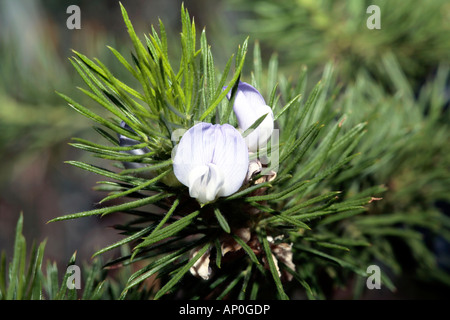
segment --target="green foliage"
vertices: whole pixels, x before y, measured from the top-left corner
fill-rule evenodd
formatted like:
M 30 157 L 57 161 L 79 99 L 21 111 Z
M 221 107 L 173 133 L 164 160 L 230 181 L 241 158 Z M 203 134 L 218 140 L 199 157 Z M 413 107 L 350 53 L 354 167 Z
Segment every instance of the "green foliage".
M 368 119 L 368 132 L 358 143 L 358 149 L 365 154 L 364 160 L 360 159 L 355 165 L 355 173 L 345 172 L 337 180 L 347 186 L 346 190 L 358 190 L 374 182 L 384 184 L 388 190 L 383 196 L 383 201 L 377 202 L 369 216 L 355 218 L 353 228 L 363 235 L 373 245 L 365 251 L 387 265 L 399 275 L 405 268 L 413 268 L 425 280 L 433 279 L 446 284 L 450 284 L 450 276 L 438 266 L 433 248 L 425 243 L 440 237 L 450 241 L 449 218 L 435 205 L 440 201 L 449 201 L 450 175 L 449 169 L 450 158 L 444 150 L 448 149 L 450 134 L 448 125 L 450 118 L 444 94 L 449 78 L 449 67 L 444 65 L 439 67 L 436 77 L 420 90 L 417 96 L 413 95 L 411 87 L 394 56 L 390 55 L 383 60 L 384 68 L 390 75 L 391 85 L 394 95 L 390 95 L 372 78 L 362 71 L 358 76 L 354 87 L 349 87 L 342 97 L 342 108 L 353 115 L 348 122 L 358 119 Z M 409 252 L 414 262 L 413 266 L 403 265 L 397 257 L 399 248 L 395 245 L 400 240 L 405 244 L 404 251 Z M 367 108 L 357 108 L 364 104 Z
M 131 247 L 130 251 L 105 264 L 105 268 L 137 266 L 121 288 L 115 287 L 113 298 L 150 297 L 154 299 L 224 299 L 291 298 L 300 287 L 310 299 L 329 297 L 326 288 L 322 284 L 323 278 L 333 285 L 347 284 L 351 277 L 366 277 L 366 267 L 378 259 L 397 271 L 402 270 L 394 254 L 391 237 L 399 238 L 408 245 L 427 271 L 435 267 L 431 252 L 423 245 L 417 226 L 429 228 L 438 234 L 448 235 L 449 222 L 435 211 L 408 209 L 410 198 L 401 206 L 401 192 L 391 192 L 390 180 L 406 174 L 414 176 L 403 163 L 418 149 L 404 148 L 403 139 L 411 139 L 428 151 L 433 163 L 441 161 L 440 142 L 447 141 L 448 128 L 436 130 L 437 124 L 442 122 L 440 93 L 448 72 L 445 68 L 431 87 L 427 87 L 418 102 L 410 95 L 411 91 L 395 61 L 386 58 L 385 63 L 398 94 L 388 99 L 380 86 L 364 73 L 355 80 L 355 86 L 342 88 L 332 64 L 326 64 L 320 81 L 310 91 L 306 67 L 301 69 L 295 79 L 278 74 L 278 60 L 272 57 L 267 68 L 263 67 L 259 45 L 254 46 L 253 72 L 249 81 L 261 92 L 272 109 L 280 129 L 279 144 L 268 144 L 267 154 L 280 153 L 276 177 L 270 180 L 264 171 L 234 194 L 201 206 L 189 194 L 187 188 L 179 184 L 173 173 L 171 155 L 178 129 L 189 129 L 197 121 L 237 124 L 231 109 L 237 82 L 241 79 L 248 46 L 247 39 L 228 60 L 222 72 L 216 69 L 204 29 L 198 37 L 195 24 L 182 6 L 181 58 L 177 70 L 171 64 L 164 25 L 159 22 L 159 34 L 155 29 L 141 41 L 135 32 L 125 9 L 120 7 L 134 48 L 130 62 L 115 49 L 110 48 L 119 63 L 137 80 L 141 87 L 132 87 L 121 81 L 100 61 L 76 52 L 70 60 L 89 89 L 79 89 L 101 108 L 98 112 L 60 93 L 73 109 L 98 124 L 96 131 L 106 140 L 104 145 L 76 138 L 73 146 L 105 160 L 105 168 L 79 161 L 68 161 L 73 165 L 101 176 L 97 190 L 108 192 L 102 203 L 115 199 L 111 205 L 55 218 L 52 222 L 89 216 L 122 213 L 131 218 L 118 228 L 125 238 L 97 251 L 94 256 L 116 248 Z M 188 273 L 198 262 L 205 263 L 205 257 L 214 272 L 208 280 L 199 280 Z M 442 179 L 435 180 L 431 202 L 442 197 L 448 189 L 448 171 L 442 170 Z M 135 140 L 139 143 L 131 147 L 118 146 L 117 133 Z M 102 281 L 90 286 L 84 298 L 100 296 Z M 435 130 L 439 136 L 431 150 L 423 130 Z M 146 166 L 136 169 L 124 169 L 123 162 L 142 163 Z M 416 170 L 421 170 L 430 159 L 415 158 Z M 394 291 L 394 283 L 383 273 L 382 284 Z M 127 151 L 144 147 L 150 152 L 131 156 Z M 431 180 L 427 177 L 412 191 L 422 195 L 422 186 Z M 384 209 L 378 204 L 381 197 L 393 198 Z M 19 259 L 14 258 L 12 269 L 20 268 Z M 243 229 L 248 230 L 249 238 L 238 235 Z M 58 288 L 48 285 L 53 298 Z M 120 126 L 121 121 L 125 122 L 132 130 Z M 157 278 L 148 289 L 144 284 Z M 230 102 L 225 97 L 229 91 L 232 97 Z M 401 113 L 393 117 L 394 107 Z M 411 109 L 398 107 L 406 103 Z
M 16 226 L 13 255 L 9 263 L 5 250 L 1 252 L 0 269 L 0 300 L 104 300 L 119 299 L 121 291 L 133 271 L 128 267 L 123 267 L 114 277 L 110 277 L 108 266 L 100 259 L 96 258 L 80 266 L 81 275 L 80 282 L 80 288 L 68 288 L 69 277 L 75 274 L 67 269 L 71 266 L 78 266 L 75 252 L 65 266 L 59 265 L 52 261 L 45 259 L 45 248 L 47 241 L 46 239 L 37 246 L 35 242 L 32 243 L 31 250 L 27 253 L 26 239 L 23 233 L 24 219 L 21 213 Z M 144 299 L 148 298 L 150 291 L 145 288 L 140 290 L 129 290 L 127 299 Z M 125 255 L 127 248 L 123 247 L 122 251 Z
M 347 197 L 365 190 L 385 190 L 382 200 L 371 203 L 367 215 L 345 213 L 323 219 L 325 225 L 337 224 L 345 233 L 358 235 L 369 246 L 353 248 L 350 253 L 355 261 L 379 261 L 386 265 L 397 277 L 408 271 L 427 282 L 450 283 L 448 273 L 438 265 L 434 244 L 437 239 L 449 240 L 448 217 L 436 204 L 448 202 L 450 181 L 448 149 L 449 143 L 448 80 L 448 25 L 446 21 L 449 5 L 443 1 L 428 2 L 374 1 L 274 1 L 240 2 L 230 1 L 230 10 L 249 12 L 240 29 L 260 39 L 267 51 L 277 51 L 285 75 L 291 75 L 293 62 L 305 63 L 315 74 L 330 58 L 335 61 L 344 89 L 335 102 L 335 108 L 346 115 L 342 130 L 348 130 L 349 138 L 361 155 L 352 161 L 352 168 L 338 173 L 334 181 L 344 193 L 340 196 Z M 366 8 L 371 4 L 379 5 L 381 13 L 381 30 L 369 30 L 366 26 Z M 272 67 L 276 64 L 276 55 L 266 57 Z M 358 123 L 365 134 L 351 136 L 357 129 Z M 355 292 L 362 293 L 364 281 L 360 281 Z M 254 61 L 261 60 L 261 54 L 256 51 Z M 269 73 L 254 78 L 271 77 Z M 292 81 L 287 77 L 279 83 Z M 418 22 L 421 26 L 420 31 L 415 28 Z M 332 157 L 340 154 L 331 152 Z
M 14 252 L 12 261 L 7 268 L 6 253 L 2 251 L 0 266 L 0 298 L 7 300 L 18 299 L 16 300 L 27 299 L 39 299 L 42 295 L 40 284 L 40 273 L 45 245 L 45 241 L 41 243 L 38 247 L 33 242 L 29 263 L 26 263 L 26 240 L 22 233 L 23 223 L 23 218 L 21 214 L 17 224 L 14 245 Z
M 44 255 L 46 240 L 37 245 L 33 242 L 28 258 L 27 254 L 26 240 L 23 234 L 23 215 L 21 214 L 18 220 L 16 228 L 12 261 L 7 266 L 7 260 L 6 253 L 2 250 L 0 269 L 0 299 L 5 300 L 66 300 L 81 299 L 92 300 L 99 299 L 103 293 L 103 281 L 97 284 L 95 280 L 98 276 L 101 265 L 98 260 L 91 266 L 85 268 L 85 287 L 80 298 L 76 289 L 67 289 L 66 283 L 70 274 L 66 273 L 61 283 L 58 274 L 58 268 L 55 263 L 47 262 L 45 274 L 42 269 L 44 265 Z M 68 266 L 75 264 L 75 253 L 70 260 Z
M 387 54 L 394 54 L 407 76 L 412 82 L 414 88 L 442 61 L 449 62 L 448 55 L 450 47 L 448 19 L 449 6 L 446 0 L 428 1 L 403 1 L 399 0 L 387 1 L 367 1 L 353 0 L 349 1 L 269 0 L 246 1 L 228 0 L 229 11 L 245 13 L 239 25 L 239 30 L 260 39 L 269 52 L 275 51 L 279 53 L 287 74 L 293 62 L 302 63 L 314 70 L 321 67 L 331 59 L 335 60 L 340 70 L 340 75 L 350 81 L 359 70 L 365 70 L 373 74 L 381 81 L 388 81 L 381 65 L 381 57 Z M 370 4 L 380 7 L 381 29 L 373 30 L 367 28 L 365 24 L 372 13 L 365 13 Z
M 149 164 L 144 170 L 156 173 L 150 181 L 141 177 L 142 169 L 128 169 L 118 173 L 81 162 L 69 162 L 74 165 L 117 181 L 105 183 L 105 190 L 113 191 L 104 200 L 122 197 L 137 198 L 124 203 L 60 217 L 53 221 L 122 212 L 140 217 L 122 227 L 128 237 L 99 251 L 95 255 L 126 244 L 134 244 L 133 253 L 117 260 L 129 263 L 143 260 L 150 261 L 148 265 L 131 276 L 122 296 L 126 295 L 128 290 L 154 275 L 169 280 L 154 295 L 159 299 L 169 292 L 175 295 L 180 281 L 200 256 L 223 237 L 222 231 L 227 234 L 239 227 L 248 227 L 262 242 L 264 249 L 256 255 L 246 243 L 235 238 L 249 255 L 232 263 L 235 271 L 246 270 L 245 285 L 253 284 L 252 296 L 257 297 L 257 281 L 271 273 L 280 298 L 286 298 L 267 240 L 267 233 L 272 236 L 297 237 L 323 216 L 355 210 L 364 211 L 368 201 L 367 197 L 341 202 L 336 191 L 317 192 L 319 185 L 347 166 L 354 157 L 350 136 L 338 136 L 341 127 L 335 116 L 327 90 L 331 85 L 331 67 L 327 69 L 323 79 L 304 102 L 298 98 L 305 95 L 303 82 L 297 86 L 303 90 L 291 97 L 290 89 L 284 86 L 282 98 L 290 102 L 281 107 L 272 97 L 271 103 L 282 131 L 280 138 L 280 171 L 275 181 L 256 184 L 257 177 L 240 192 L 202 207 L 186 195 L 186 188 L 173 185 L 168 177 L 172 176 L 170 156 L 172 145 L 171 136 L 176 128 L 188 128 L 198 121 L 232 122 L 229 102 L 224 99 L 240 77 L 247 48 L 247 41 L 236 52 L 236 69 L 230 81 L 226 80 L 231 69 L 232 56 L 228 62 L 223 73 L 217 77 L 204 30 L 200 37 L 200 49 L 196 48 L 196 30 L 186 11 L 182 8 L 181 61 L 178 72 L 174 71 L 169 62 L 163 25 L 160 21 L 161 38 L 154 30 L 146 40 L 146 47 L 137 37 L 125 10 L 121 9 L 136 52 L 133 56 L 134 67 L 115 51 L 114 55 L 142 85 L 142 92 L 138 92 L 114 77 L 100 61 L 93 61 L 78 52 L 72 61 L 91 91 L 81 90 L 116 117 L 108 120 L 61 94 L 75 110 L 113 131 L 141 142 L 133 148 L 148 147 L 152 152 L 139 156 L 130 156 L 123 152 L 131 149 L 117 146 L 117 142 L 108 134 L 115 146 L 104 146 L 77 139 L 73 146 L 92 152 L 98 157 L 121 162 L 139 162 Z M 233 279 L 224 272 L 219 284 L 214 282 L 213 296 L 220 297 L 232 294 L 232 289 L 242 278 Z M 199 283 L 183 293 L 187 297 L 206 297 L 211 292 L 195 290 L 204 283 Z M 168 212 L 163 216 L 138 209 L 150 203 Z M 331 148 L 337 153 L 346 155 L 336 162 L 326 162 Z M 267 257 L 268 270 L 258 267 L 251 273 L 253 263 L 261 266 L 263 257 Z M 132 128 L 133 133 L 121 128 L 116 120 L 123 120 Z M 191 259 L 186 260 L 188 252 L 197 247 L 203 248 Z M 301 73 L 300 81 L 306 81 L 305 73 Z M 258 210 L 258 215 L 247 214 L 252 210 Z M 270 146 L 269 151 L 273 153 L 278 146 Z M 268 83 L 275 94 L 276 85 Z M 215 246 L 216 261 L 220 253 Z M 218 265 L 225 270 L 223 260 Z M 363 133 L 359 128 L 354 135 Z M 245 294 L 238 295 L 245 299 Z

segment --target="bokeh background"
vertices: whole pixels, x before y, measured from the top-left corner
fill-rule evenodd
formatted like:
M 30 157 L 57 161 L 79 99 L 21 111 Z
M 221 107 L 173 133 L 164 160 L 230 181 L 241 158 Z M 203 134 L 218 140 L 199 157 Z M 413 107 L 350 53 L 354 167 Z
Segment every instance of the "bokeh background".
M 69 61 L 73 49 L 90 57 L 97 57 L 119 76 L 127 77 L 106 46 L 111 46 L 128 57 L 131 46 L 121 15 L 118 1 L 104 0 L 95 1 L 37 0 L 24 1 L 0 0 L 0 250 L 4 250 L 11 256 L 16 222 L 20 213 L 24 214 L 24 233 L 29 241 L 33 239 L 39 242 L 47 238 L 46 257 L 63 266 L 76 250 L 78 259 L 88 261 L 96 250 L 121 238 L 111 226 L 121 221 L 121 215 L 87 218 L 47 224 L 49 220 L 58 216 L 93 209 L 103 195 L 93 190 L 98 177 L 64 163 L 69 160 L 83 160 L 95 164 L 98 160 L 69 145 L 71 137 L 93 137 L 92 123 L 69 108 L 54 91 L 58 91 L 89 105 L 84 96 L 75 88 L 83 84 Z M 206 27 L 216 65 L 223 66 L 236 47 L 249 35 L 251 44 L 259 40 L 263 60 L 266 64 L 274 53 L 278 56 L 280 72 L 293 76 L 300 65 L 307 65 L 313 78 L 319 76 L 324 65 L 331 60 L 337 63 L 340 77 L 344 83 L 352 83 L 359 69 L 364 69 L 389 91 L 389 82 L 379 67 L 386 53 L 394 53 L 414 91 L 435 75 L 438 65 L 449 63 L 450 50 L 449 41 L 450 4 L 445 1 L 388 1 L 228 0 L 185 0 L 184 4 L 194 18 L 199 29 Z M 124 4 L 138 34 L 149 33 L 152 25 L 158 26 L 158 18 L 163 21 L 168 34 L 170 50 L 175 57 L 179 52 L 180 10 L 182 0 L 123 0 Z M 369 30 L 364 26 L 368 15 L 365 10 L 370 3 L 383 5 L 381 14 L 382 30 Z M 81 10 L 81 30 L 70 30 L 65 26 L 69 15 L 66 10 L 69 5 L 78 5 Z M 391 294 L 383 297 L 403 298 L 401 289 L 398 294 Z M 408 297 L 421 297 L 420 292 L 410 291 Z M 441 207 L 448 211 L 448 204 L 442 202 Z M 105 255 L 115 255 L 114 250 Z

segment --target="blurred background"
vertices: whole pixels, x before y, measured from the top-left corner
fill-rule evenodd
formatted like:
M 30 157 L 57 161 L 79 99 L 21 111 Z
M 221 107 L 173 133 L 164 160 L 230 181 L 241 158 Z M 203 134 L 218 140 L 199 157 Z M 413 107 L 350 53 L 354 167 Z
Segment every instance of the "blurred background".
M 46 257 L 64 265 L 75 251 L 79 260 L 88 260 L 95 251 L 121 238 L 111 226 L 120 222 L 120 215 L 113 215 L 102 218 L 94 217 L 47 224 L 50 219 L 63 215 L 93 209 L 103 195 L 93 190 L 98 177 L 64 163 L 69 160 L 84 160 L 95 165 L 97 160 L 89 155 L 68 145 L 72 136 L 93 139 L 92 123 L 68 107 L 54 91 L 62 92 L 89 107 L 89 102 L 76 87 L 84 84 L 68 60 L 73 49 L 91 58 L 98 58 L 126 83 L 128 76 L 115 61 L 107 46 L 112 46 L 128 58 L 131 46 L 121 15 L 118 1 L 35 0 L 25 1 L 0 0 L 0 250 L 5 250 L 10 258 L 12 251 L 14 230 L 20 211 L 24 216 L 24 232 L 29 242 L 33 239 L 39 242 L 47 238 Z M 436 75 L 439 66 L 450 63 L 450 3 L 441 0 L 427 1 L 385 1 L 241 0 L 185 0 L 184 4 L 194 18 L 199 31 L 205 26 L 216 65 L 223 66 L 236 47 L 249 35 L 251 44 L 258 40 L 262 50 L 262 59 L 266 64 L 274 54 L 278 57 L 280 73 L 294 77 L 303 64 L 310 70 L 311 83 L 318 79 L 326 62 L 333 61 L 337 64 L 340 81 L 346 85 L 352 85 L 362 69 L 389 94 L 391 89 L 387 71 L 381 67 L 387 54 L 394 56 L 415 93 Z M 124 0 L 123 3 L 138 34 L 149 33 L 152 25 L 158 26 L 158 19 L 162 19 L 168 34 L 170 52 L 175 56 L 179 53 L 180 9 L 182 0 Z M 366 8 L 373 3 L 381 7 L 381 30 L 369 30 L 366 26 L 367 15 Z M 69 30 L 65 24 L 70 15 L 66 10 L 71 5 L 78 5 L 81 11 L 81 29 Z M 448 140 L 437 147 L 444 153 L 448 153 Z M 251 68 L 252 53 L 250 48 L 247 71 Z M 440 206 L 448 213 L 448 204 L 441 201 Z M 448 244 L 442 243 L 442 250 L 448 250 Z M 449 90 L 445 94 L 448 109 Z

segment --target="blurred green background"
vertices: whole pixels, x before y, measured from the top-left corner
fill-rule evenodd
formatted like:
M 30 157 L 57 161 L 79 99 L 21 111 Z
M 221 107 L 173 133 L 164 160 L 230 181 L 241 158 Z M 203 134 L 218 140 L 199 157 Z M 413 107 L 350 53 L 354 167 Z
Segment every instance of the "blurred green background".
M 0 162 L 0 248 L 10 255 L 12 251 L 14 228 L 20 212 L 24 214 L 24 232 L 28 239 L 40 241 L 47 237 L 46 257 L 64 265 L 76 250 L 80 260 L 89 260 L 94 251 L 120 238 L 116 231 L 109 227 L 119 222 L 120 216 L 96 217 L 46 224 L 52 218 L 93 208 L 102 197 L 93 190 L 98 177 L 67 165 L 63 161 L 80 159 L 90 156 L 68 145 L 72 136 L 93 138 L 92 123 L 69 108 L 54 92 L 59 91 L 88 106 L 90 102 L 75 88 L 83 83 L 68 60 L 72 54 L 71 49 L 99 59 L 127 83 L 127 76 L 106 46 L 112 46 L 128 58 L 131 44 L 116 1 L 92 1 L 38 0 L 26 1 L 0 0 Z M 347 86 L 353 85 L 362 73 L 370 76 L 370 81 L 382 87 L 387 99 L 393 91 L 387 62 L 392 57 L 396 60 L 409 83 L 414 95 L 436 76 L 439 66 L 450 63 L 450 4 L 446 1 L 393 1 L 233 0 L 214 1 L 200 0 L 187 0 L 183 2 L 200 29 L 206 27 L 216 65 L 223 66 L 238 44 L 249 34 L 251 43 L 258 41 L 262 49 L 262 59 L 266 64 L 274 54 L 278 57 L 280 73 L 294 77 L 303 64 L 310 70 L 311 83 L 315 83 L 327 62 L 335 61 L 340 82 Z M 151 26 L 162 20 L 169 35 L 169 49 L 175 57 L 179 52 L 178 41 L 181 0 L 130 0 L 123 1 L 138 34 L 148 33 Z M 365 10 L 372 3 L 381 7 L 381 30 L 370 30 L 365 26 L 368 15 Z M 81 10 L 81 30 L 69 30 L 65 24 L 70 14 L 65 12 L 69 5 L 78 5 Z M 448 141 L 440 141 L 435 148 L 448 155 Z M 443 118 L 444 129 L 443 140 L 448 136 L 448 118 Z M 449 88 L 447 83 L 447 91 L 440 93 L 448 108 Z M 246 69 L 248 82 L 252 56 L 250 51 Z M 448 244 L 443 243 L 444 259 L 448 259 Z M 394 298 L 403 297 L 401 292 L 384 296 Z M 396 168 L 390 169 L 384 175 L 394 175 Z M 83 159 L 95 164 L 95 158 Z M 448 204 L 442 203 L 441 207 L 448 209 Z M 421 294 L 410 292 L 408 297 Z M 367 94 L 368 99 L 376 99 Z

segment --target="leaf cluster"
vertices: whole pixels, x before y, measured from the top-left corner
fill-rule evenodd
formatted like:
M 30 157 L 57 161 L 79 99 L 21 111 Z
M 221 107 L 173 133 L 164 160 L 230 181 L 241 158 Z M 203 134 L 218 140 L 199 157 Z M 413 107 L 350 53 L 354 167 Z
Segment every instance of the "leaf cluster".
M 362 77 L 361 87 L 345 88 L 338 82 L 332 63 L 325 66 L 321 80 L 310 88 L 307 69 L 302 67 L 295 79 L 279 76 L 278 60 L 273 56 L 265 73 L 258 43 L 253 50 L 253 71 L 250 82 L 263 93 L 275 116 L 279 142 L 271 142 L 258 156 L 271 155 L 269 163 L 235 194 L 204 205 L 189 197 L 187 188 L 179 184 L 173 174 L 171 154 L 181 131 L 189 128 L 197 121 L 237 124 L 232 109 L 237 83 L 241 78 L 248 45 L 247 39 L 229 59 L 221 73 L 216 69 L 204 29 L 198 39 L 195 24 L 182 6 L 181 59 L 177 70 L 172 67 L 163 23 L 142 41 L 137 37 L 126 11 L 122 6 L 122 14 L 133 45 L 130 61 L 114 49 L 110 48 L 117 60 L 141 84 L 140 88 L 131 87 L 116 78 L 103 63 L 76 52 L 71 61 L 89 89 L 79 89 L 100 106 L 108 117 L 78 103 L 64 94 L 60 94 L 75 110 L 98 124 L 95 128 L 106 144 L 77 139 L 72 145 L 114 164 L 110 169 L 79 161 L 69 161 L 72 165 L 104 177 L 97 189 L 108 192 L 102 203 L 114 200 L 111 205 L 55 218 L 52 222 L 89 216 L 122 213 L 130 217 L 130 221 L 115 227 L 125 236 L 121 240 L 97 251 L 94 256 L 116 248 L 130 247 L 131 251 L 105 264 L 104 268 L 141 266 L 127 278 L 119 297 L 126 300 L 134 292 L 145 292 L 155 299 L 187 298 L 192 299 L 224 299 L 290 298 L 300 287 L 308 298 L 327 298 L 329 294 L 321 281 L 325 276 L 333 284 L 346 284 L 351 274 L 361 280 L 366 276 L 365 268 L 377 258 L 385 259 L 390 266 L 395 266 L 395 254 L 387 237 L 406 239 L 420 257 L 432 258 L 425 249 L 416 230 L 395 228 L 400 223 L 435 227 L 427 214 L 417 215 L 412 219 L 401 214 L 381 216 L 372 210 L 388 189 L 384 184 L 393 171 L 378 176 L 378 166 L 387 165 L 401 143 L 403 126 L 390 135 L 371 129 L 376 113 L 389 108 L 382 93 L 378 96 L 380 108 L 373 114 L 358 109 L 357 99 L 368 99 L 364 89 L 373 87 Z M 213 273 L 210 279 L 202 281 L 189 275 L 189 271 L 207 256 Z M 291 244 L 293 268 L 275 256 L 276 248 L 283 244 Z M 428 111 L 438 119 L 440 101 L 432 90 L 424 94 L 435 104 Z M 133 147 L 119 146 L 117 135 L 122 135 L 137 141 Z M 225 253 L 224 247 L 231 238 L 240 249 Z M 399 74 L 392 71 L 392 80 L 407 93 Z M 246 241 L 237 235 L 240 229 L 250 229 L 250 240 Z M 395 289 L 393 282 L 383 273 L 382 282 L 391 290 Z M 137 169 L 125 169 L 123 163 L 145 164 Z M 141 155 L 129 155 L 132 149 L 149 150 Z M 276 169 L 277 175 L 272 181 L 267 178 L 271 169 Z M 408 129 L 415 133 L 417 129 L 413 120 Z M 146 290 L 144 285 L 155 278 L 150 289 Z M 121 122 L 127 123 L 131 131 L 121 126 Z M 259 118 L 252 127 L 256 127 L 263 118 Z M 286 283 L 287 274 L 294 279 Z M 230 91 L 231 100 L 224 98 Z M 365 180 L 360 177 L 377 177 Z

